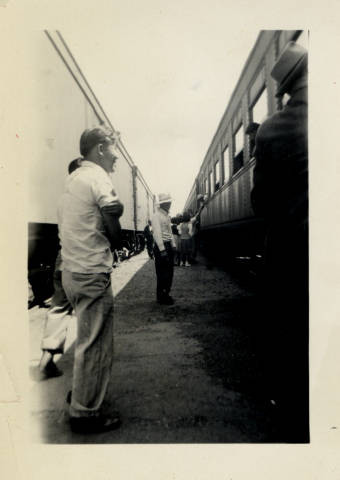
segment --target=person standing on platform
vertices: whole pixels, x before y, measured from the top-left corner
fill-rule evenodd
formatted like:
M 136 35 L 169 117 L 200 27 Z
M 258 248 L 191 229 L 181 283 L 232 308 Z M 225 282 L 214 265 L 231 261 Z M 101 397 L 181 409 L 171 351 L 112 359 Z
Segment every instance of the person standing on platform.
M 254 186 L 251 197 L 255 214 L 264 218 L 266 226 L 265 260 L 266 344 L 269 348 L 265 360 L 265 365 L 269 366 L 268 385 L 272 399 L 281 413 L 282 427 L 283 434 L 297 442 L 309 442 L 309 393 L 308 348 L 309 338 L 308 315 L 309 294 L 308 287 L 308 138 L 307 123 L 308 107 L 307 84 L 307 50 L 294 42 L 289 42 L 274 66 L 270 75 L 278 82 L 278 96 L 289 95 L 290 99 L 283 109 L 262 123 L 256 135 Z
M 166 305 L 172 305 L 174 301 L 170 294 L 173 279 L 174 261 L 174 255 L 175 243 L 171 227 L 171 220 L 169 215 L 169 211 L 171 206 L 172 200 L 169 194 L 160 193 L 158 197 L 158 202 L 159 206 L 152 218 L 152 225 L 154 240 L 154 251 L 155 265 L 157 280 L 157 299 L 158 303 Z
M 152 230 L 151 224 L 151 220 L 148 220 L 148 224 L 146 226 L 144 230 L 144 235 L 146 243 L 147 251 L 150 259 L 153 259 L 153 243 L 154 245 Z
M 191 246 L 192 248 L 191 239 L 191 232 L 190 215 L 185 211 L 182 218 L 182 221 L 178 227 L 180 235 L 181 241 L 181 256 L 182 266 L 190 267 L 189 261 L 191 258 Z
M 203 199 L 203 195 L 200 193 L 197 197 L 198 202 L 202 203 L 196 212 L 195 215 L 191 216 L 190 222 L 191 226 L 190 230 L 191 236 L 191 263 L 196 263 L 196 258 L 199 246 L 199 241 L 200 219 L 200 215 L 202 210 L 204 206 Z
M 196 259 L 198 247 L 198 219 L 198 214 L 194 215 L 192 215 L 190 219 L 190 223 L 191 243 L 191 264 L 192 264 L 196 263 Z
M 182 221 L 182 214 L 178 213 L 175 218 L 175 222 L 177 227 L 178 237 L 176 244 L 176 253 L 175 253 L 177 265 L 180 266 L 181 258 L 181 238 L 179 230 L 179 226 Z
M 41 344 L 42 354 L 39 366 L 39 380 L 44 380 L 52 377 L 56 377 L 62 375 L 62 371 L 57 366 L 54 361 L 54 355 L 64 353 L 64 347 L 68 328 L 73 308 L 68 299 L 62 285 L 61 274 L 61 251 L 59 249 L 55 263 L 53 278 L 54 291 L 51 302 L 51 306 L 47 313 L 42 342 Z M 82 158 L 78 158 L 69 163 L 68 172 L 71 175 L 81 164 Z
M 174 238 L 175 244 L 174 264 L 174 266 L 179 266 L 180 264 L 180 258 L 179 249 L 180 237 L 178 229 L 178 217 L 174 217 L 171 219 L 171 223 L 172 233 Z
M 117 413 L 103 411 L 103 403 L 107 393 L 112 374 L 113 352 L 113 294 L 111 284 L 111 276 L 113 259 L 111 253 L 120 243 L 120 230 L 119 217 L 123 211 L 123 207 L 115 193 L 109 174 L 114 171 L 114 166 L 118 157 L 116 147 L 117 137 L 103 126 L 83 131 L 80 140 L 80 153 L 84 158 L 80 167 L 66 181 L 65 189 L 60 201 L 58 212 L 58 221 L 62 262 L 62 284 L 68 299 L 74 309 L 78 322 L 74 359 L 72 391 L 68 397 L 71 429 L 76 432 L 96 432 L 109 430 L 119 427 L 120 419 Z

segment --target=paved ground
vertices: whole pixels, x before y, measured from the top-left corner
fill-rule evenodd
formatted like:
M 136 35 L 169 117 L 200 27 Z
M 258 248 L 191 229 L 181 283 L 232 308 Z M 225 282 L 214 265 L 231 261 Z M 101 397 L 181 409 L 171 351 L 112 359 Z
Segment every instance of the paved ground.
M 256 330 L 255 295 L 222 269 L 209 267 L 201 257 L 197 265 L 188 268 L 176 267 L 172 294 L 176 301 L 175 306 L 160 306 L 155 301 L 155 284 L 154 263 L 143 253 L 123 263 L 112 275 L 116 299 L 115 322 L 115 364 L 112 380 L 111 404 L 121 412 L 123 424 L 119 430 L 103 434 L 84 436 L 69 431 L 65 399 L 72 382 L 73 341 L 76 333 L 75 320 L 71 322 L 68 342 L 69 348 L 58 364 L 65 374 L 61 377 L 38 383 L 32 382 L 31 407 L 33 440 L 51 443 L 155 443 L 266 442 L 275 441 L 275 431 L 270 402 L 264 402 L 261 393 L 261 375 L 255 348 L 254 334 Z M 39 346 L 46 310 L 35 308 L 30 311 L 31 349 L 31 369 L 36 368 L 40 355 Z

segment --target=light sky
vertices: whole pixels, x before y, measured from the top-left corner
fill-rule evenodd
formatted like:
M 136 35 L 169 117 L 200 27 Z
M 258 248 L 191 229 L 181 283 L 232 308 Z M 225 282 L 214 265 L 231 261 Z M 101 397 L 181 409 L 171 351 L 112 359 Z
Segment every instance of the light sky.
M 95 19 L 89 31 L 76 25 L 72 30 L 60 30 L 115 128 L 121 132 L 123 143 L 142 173 L 153 193 L 168 192 L 173 196 L 172 215 L 182 210 L 195 178 L 247 58 L 259 32 L 228 22 L 228 9 L 221 7 L 217 11 L 207 5 L 194 9 L 195 2 L 188 2 L 181 8 L 170 3 L 164 8 L 156 8 L 150 2 L 138 11 L 122 3 L 117 10 L 108 8 L 105 20 L 97 11 L 93 13 Z

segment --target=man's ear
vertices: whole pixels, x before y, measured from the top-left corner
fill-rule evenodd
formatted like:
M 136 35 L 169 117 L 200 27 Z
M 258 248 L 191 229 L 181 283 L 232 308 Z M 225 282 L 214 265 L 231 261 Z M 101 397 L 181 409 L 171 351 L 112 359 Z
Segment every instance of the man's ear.
M 103 156 L 104 148 L 103 144 L 98 144 L 96 148 L 97 148 L 97 152 L 99 156 Z

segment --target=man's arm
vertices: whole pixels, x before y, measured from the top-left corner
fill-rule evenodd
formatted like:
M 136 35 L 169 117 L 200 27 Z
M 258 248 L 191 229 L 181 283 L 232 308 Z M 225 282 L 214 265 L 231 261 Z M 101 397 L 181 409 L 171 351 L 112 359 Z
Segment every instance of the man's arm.
M 193 236 L 194 222 L 195 220 L 191 221 L 189 223 L 189 234 L 191 238 Z
M 114 190 L 110 177 L 103 172 L 100 175 L 96 174 L 91 180 L 91 187 L 94 203 L 98 206 L 102 216 L 105 229 L 105 233 L 110 243 L 111 250 L 117 249 L 121 249 L 121 227 L 119 222 L 119 218 L 123 212 L 123 206 Z
M 104 206 L 100 209 L 102 215 L 107 237 L 110 243 L 111 250 L 117 249 L 121 249 L 122 245 L 121 232 L 121 228 L 120 224 L 119 219 L 123 212 L 123 206 L 118 200 L 112 203 Z
M 160 251 L 160 252 L 165 251 L 164 243 L 163 240 L 162 236 L 160 220 L 158 216 L 159 215 L 154 215 L 151 222 L 152 223 L 153 235 L 154 240 L 158 247 Z

